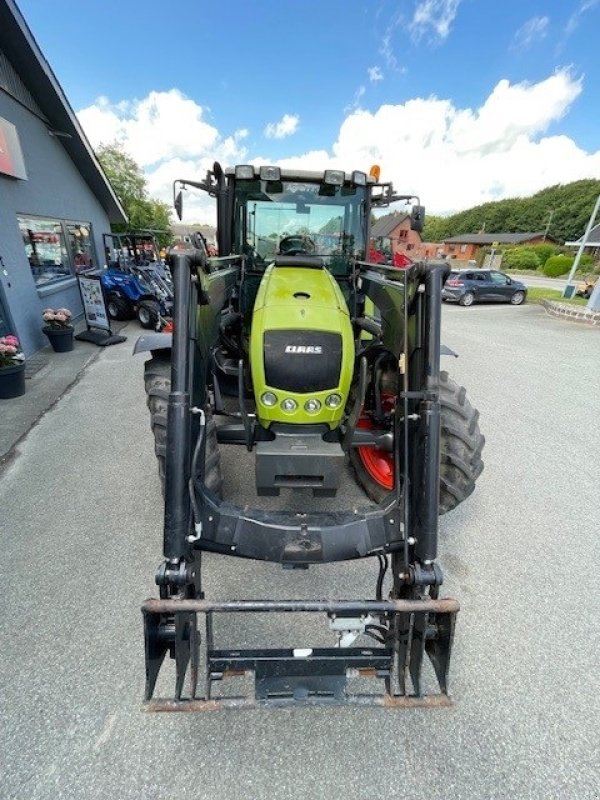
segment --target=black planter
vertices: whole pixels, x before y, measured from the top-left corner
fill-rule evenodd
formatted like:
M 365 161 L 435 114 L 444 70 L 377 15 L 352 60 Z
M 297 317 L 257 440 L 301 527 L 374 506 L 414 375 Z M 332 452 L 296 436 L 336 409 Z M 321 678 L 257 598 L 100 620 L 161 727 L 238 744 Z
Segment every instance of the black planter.
M 74 330 L 72 327 L 68 328 L 54 329 L 44 326 L 43 331 L 48 338 L 55 352 L 67 352 L 73 350 L 74 346 L 73 335 L 74 337 Z
M 26 390 L 25 381 L 25 362 L 5 367 L 0 367 L 0 399 L 7 399 L 14 398 L 24 395 Z

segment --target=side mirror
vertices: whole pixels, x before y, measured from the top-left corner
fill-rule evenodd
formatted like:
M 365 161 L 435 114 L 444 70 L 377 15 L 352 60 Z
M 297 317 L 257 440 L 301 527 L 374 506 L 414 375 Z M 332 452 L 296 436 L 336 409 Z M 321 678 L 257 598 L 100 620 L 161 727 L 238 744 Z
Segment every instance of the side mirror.
M 177 194 L 174 200 L 174 207 L 178 217 L 181 222 L 182 216 L 182 208 L 183 202 L 182 191 L 180 190 Z
M 417 206 L 413 206 L 411 211 L 410 224 L 411 229 L 420 233 L 423 230 L 425 218 L 425 207 L 419 205 Z

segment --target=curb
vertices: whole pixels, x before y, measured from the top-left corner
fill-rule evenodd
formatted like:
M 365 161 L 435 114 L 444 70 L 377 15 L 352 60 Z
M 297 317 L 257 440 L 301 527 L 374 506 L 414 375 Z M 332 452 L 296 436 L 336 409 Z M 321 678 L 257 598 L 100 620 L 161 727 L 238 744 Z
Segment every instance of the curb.
M 550 315 L 557 318 L 583 323 L 600 329 L 600 311 L 589 311 L 584 307 L 561 303 L 544 299 L 542 303 L 546 312 Z

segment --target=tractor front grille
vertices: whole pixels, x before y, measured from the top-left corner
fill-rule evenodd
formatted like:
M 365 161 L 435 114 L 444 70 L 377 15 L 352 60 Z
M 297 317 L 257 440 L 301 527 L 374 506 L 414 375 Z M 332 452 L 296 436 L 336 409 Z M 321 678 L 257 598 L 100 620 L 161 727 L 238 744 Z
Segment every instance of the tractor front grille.
M 265 378 L 267 386 L 295 393 L 308 393 L 334 389 L 339 386 L 342 358 L 342 338 L 340 334 L 328 332 L 295 330 L 273 330 L 264 333 L 264 358 Z

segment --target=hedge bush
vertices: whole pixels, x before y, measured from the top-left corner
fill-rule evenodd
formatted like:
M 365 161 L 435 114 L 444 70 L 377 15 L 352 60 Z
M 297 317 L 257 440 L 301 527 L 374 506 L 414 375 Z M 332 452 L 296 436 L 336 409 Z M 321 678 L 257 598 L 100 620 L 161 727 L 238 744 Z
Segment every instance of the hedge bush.
M 502 266 L 504 269 L 535 270 L 544 263 L 534 249 L 529 247 L 517 247 L 506 250 L 503 254 Z
M 556 255 L 550 257 L 545 263 L 543 269 L 544 274 L 549 277 L 559 277 L 569 272 L 574 262 L 574 257 L 565 255 Z
M 550 277 L 558 277 L 569 272 L 575 260 L 575 256 L 557 255 L 549 258 L 544 265 L 543 270 L 544 274 Z M 593 263 L 593 258 L 589 255 L 583 255 L 580 260 L 578 270 L 585 270 L 590 268 Z

